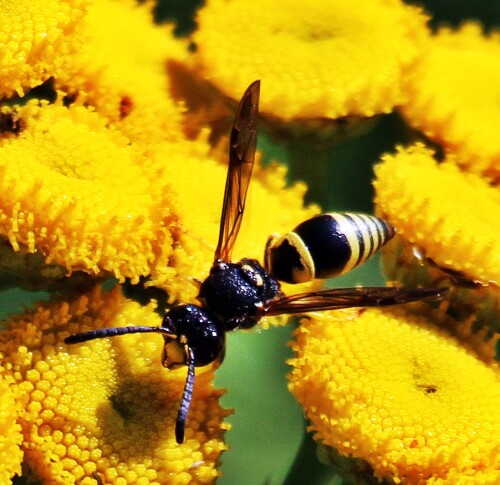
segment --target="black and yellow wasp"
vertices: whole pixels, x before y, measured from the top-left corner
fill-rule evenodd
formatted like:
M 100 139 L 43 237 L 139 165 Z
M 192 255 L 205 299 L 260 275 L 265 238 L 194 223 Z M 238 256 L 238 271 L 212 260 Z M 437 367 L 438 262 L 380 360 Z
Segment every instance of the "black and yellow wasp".
M 209 275 L 201 284 L 198 298 L 199 304 L 181 304 L 171 307 L 164 316 L 160 327 L 137 326 L 99 329 L 69 336 L 65 341 L 68 345 L 99 338 L 110 337 L 132 333 L 155 332 L 163 335 L 165 341 L 162 358 L 163 366 L 171 370 L 187 365 L 188 371 L 176 422 L 175 435 L 178 443 L 183 443 L 186 420 L 192 397 L 195 379 L 195 367 L 221 362 L 224 356 L 226 332 L 238 329 L 247 329 L 256 325 L 263 316 L 294 314 L 351 307 L 393 305 L 431 297 L 440 298 L 446 289 L 402 289 L 384 287 L 335 289 L 329 289 L 286 296 L 282 292 L 277 276 L 266 270 L 257 260 L 246 258 L 236 263 L 231 262 L 231 253 L 241 225 L 245 207 L 245 202 L 253 168 L 256 147 L 258 108 L 261 81 L 255 81 L 248 88 L 241 99 L 230 134 L 229 147 L 229 163 L 224 196 L 218 241 Z

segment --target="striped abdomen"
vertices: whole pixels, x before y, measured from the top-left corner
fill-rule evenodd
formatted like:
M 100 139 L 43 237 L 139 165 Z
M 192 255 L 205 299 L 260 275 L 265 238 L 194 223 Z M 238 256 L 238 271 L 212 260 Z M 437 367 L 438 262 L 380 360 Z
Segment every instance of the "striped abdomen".
M 269 238 L 266 247 L 264 260 L 266 269 L 277 279 L 289 283 L 300 283 L 317 278 L 327 278 L 337 276 L 347 272 L 363 263 L 394 236 L 395 232 L 391 224 L 379 218 L 365 214 L 344 212 L 321 214 L 305 221 L 297 226 L 293 231 L 283 236 L 274 235 Z

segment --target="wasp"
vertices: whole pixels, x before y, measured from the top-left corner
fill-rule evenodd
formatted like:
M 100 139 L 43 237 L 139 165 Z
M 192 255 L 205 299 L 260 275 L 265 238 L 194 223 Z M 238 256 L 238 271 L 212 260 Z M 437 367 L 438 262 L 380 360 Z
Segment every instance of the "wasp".
M 362 264 L 391 239 L 395 236 L 395 229 L 390 223 L 374 216 L 358 213 L 340 212 L 317 215 L 301 223 L 292 231 L 282 236 L 274 234 L 269 237 L 265 248 L 264 263 L 266 270 L 279 280 L 288 283 L 302 283 L 318 278 L 323 279 L 341 275 Z
M 225 334 L 229 331 L 254 327 L 262 317 L 285 314 L 294 314 L 351 307 L 392 305 L 428 298 L 439 298 L 445 293 L 446 289 L 399 289 L 386 287 L 334 289 L 304 293 L 287 296 L 282 293 L 279 281 L 255 259 L 245 258 L 238 262 L 231 262 L 231 254 L 241 226 L 256 151 L 258 106 L 260 91 L 260 81 L 255 81 L 246 90 L 237 109 L 229 140 L 229 162 L 222 208 L 218 240 L 213 263 L 208 276 L 201 284 L 198 298 L 199 304 L 178 304 L 166 311 L 160 327 L 138 326 L 98 329 L 69 336 L 64 340 L 68 345 L 100 338 L 119 336 L 131 333 L 155 332 L 163 335 L 164 343 L 162 354 L 162 365 L 171 370 L 187 365 L 187 374 L 176 420 L 175 431 L 176 440 L 180 445 L 184 440 L 185 426 L 195 384 L 195 367 L 222 363 L 225 350 Z

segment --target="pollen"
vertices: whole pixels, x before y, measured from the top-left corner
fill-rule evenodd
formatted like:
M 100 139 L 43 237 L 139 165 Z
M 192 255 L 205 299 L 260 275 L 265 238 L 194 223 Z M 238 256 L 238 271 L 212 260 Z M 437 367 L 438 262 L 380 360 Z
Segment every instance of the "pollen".
M 349 115 L 370 116 L 380 113 L 387 113 L 405 100 L 401 79 L 417 55 L 420 42 L 426 39 L 425 17 L 420 9 L 397 2 L 362 0 L 354 9 L 352 3 L 344 0 L 336 0 L 327 4 L 318 0 L 307 2 L 293 0 L 272 4 L 264 1 L 234 0 L 211 0 L 198 12 L 199 27 L 194 37 L 197 47 L 195 62 L 200 76 L 208 79 L 224 93 L 235 100 L 252 79 L 261 79 L 265 90 L 260 110 L 286 120 L 301 118 L 336 118 Z
M 487 483 L 497 483 L 500 479 L 498 456 L 500 452 L 498 404 L 500 400 L 500 386 L 497 369 L 488 366 L 472 351 L 422 317 L 398 307 L 393 310 L 367 309 L 361 312 L 350 311 L 319 315 L 302 321 L 302 325 L 296 332 L 296 341 L 293 345 L 296 356 L 291 362 L 294 368 L 290 376 L 290 389 L 305 410 L 315 439 L 347 456 L 363 460 L 369 464 L 377 478 L 407 484 L 484 483 L 474 479 L 487 478 Z
M 129 324 L 159 326 L 161 322 L 152 305 L 141 307 L 123 297 L 119 286 L 108 294 L 97 288 L 73 300 L 48 303 L 40 306 L 32 312 L 12 318 L 0 336 L 0 354 L 4 375 L 16 382 L 19 390 L 18 401 L 21 407 L 19 420 L 22 426 L 25 462 L 37 479 L 45 483 L 94 483 L 91 479 L 98 475 L 104 483 L 121 484 L 166 484 L 175 475 L 177 483 L 210 483 L 219 475 L 216 468 L 220 455 L 226 448 L 222 441 L 223 431 L 229 427 L 221 422 L 227 414 L 218 404 L 222 392 L 212 386 L 213 371 L 207 369 L 197 377 L 191 408 L 187 422 L 185 443 L 178 445 L 174 436 L 175 421 L 186 375 L 186 370 L 168 371 L 161 364 L 163 337 L 153 334 L 135 334 L 113 339 L 101 339 L 72 346 L 65 346 L 63 339 L 71 334 L 98 328 L 125 326 Z
M 477 23 L 468 22 L 456 31 L 444 27 L 433 35 L 408 78 L 406 87 L 408 99 L 401 108 L 402 113 L 411 125 L 423 131 L 428 137 L 442 145 L 445 151 L 457 154 L 455 162 L 473 172 L 483 174 L 498 182 L 500 178 L 500 150 L 496 128 L 500 114 L 500 107 L 498 101 L 500 94 L 500 69 L 498 61 L 500 54 L 500 34 L 495 32 L 488 35 L 483 34 L 481 27 Z

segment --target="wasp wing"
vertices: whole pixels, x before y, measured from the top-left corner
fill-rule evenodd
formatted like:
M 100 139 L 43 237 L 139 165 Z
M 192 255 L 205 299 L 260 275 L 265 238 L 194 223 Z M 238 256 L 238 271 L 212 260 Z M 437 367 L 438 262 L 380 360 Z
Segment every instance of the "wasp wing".
M 233 247 L 239 231 L 245 207 L 245 201 L 254 163 L 256 147 L 258 108 L 260 89 L 260 81 L 255 81 L 246 90 L 239 104 L 231 131 L 229 143 L 229 164 L 227 176 L 221 217 L 218 243 L 214 257 L 215 261 L 229 261 Z
M 263 315 L 297 314 L 315 311 L 332 310 L 353 307 L 382 306 L 395 305 L 425 299 L 441 299 L 447 292 L 448 288 L 403 288 L 381 287 L 356 287 L 354 288 L 340 288 L 304 293 L 281 297 L 270 301 L 262 310 Z

